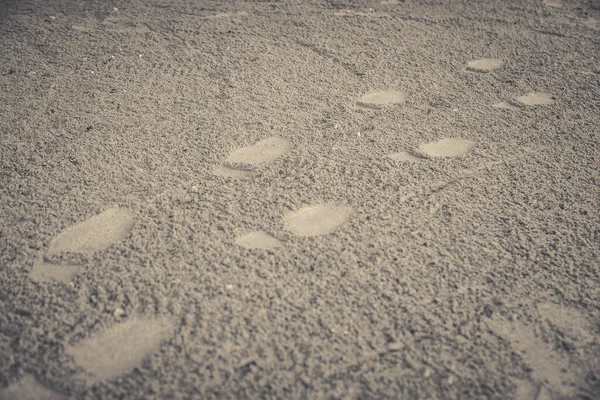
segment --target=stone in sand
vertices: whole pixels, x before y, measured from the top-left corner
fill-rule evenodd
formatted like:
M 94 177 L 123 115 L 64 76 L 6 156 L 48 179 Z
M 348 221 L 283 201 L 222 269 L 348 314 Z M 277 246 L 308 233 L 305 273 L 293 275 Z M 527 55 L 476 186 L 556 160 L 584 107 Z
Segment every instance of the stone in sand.
M 470 140 L 445 138 L 435 142 L 424 144 L 419 147 L 419 151 L 431 157 L 453 157 L 463 155 L 469 153 L 474 147 L 476 143 Z
M 64 396 L 48 388 L 40 383 L 31 375 L 25 375 L 21 380 L 13 383 L 3 390 L 0 390 L 0 400 L 62 400 L 66 398 Z
M 226 161 L 230 163 L 236 163 L 254 166 L 271 162 L 288 152 L 291 146 L 289 140 L 276 137 L 271 137 L 260 141 L 251 146 L 246 147 L 236 150 L 230 154 Z
M 405 103 L 407 96 L 405 92 L 397 91 L 383 91 L 379 92 L 370 93 L 365 95 L 356 103 L 359 108 L 372 108 L 377 109 L 390 104 L 396 104 Z
M 137 317 L 114 325 L 100 334 L 83 340 L 73 346 L 67 346 L 66 354 L 72 356 L 76 364 L 88 372 L 91 376 L 91 383 L 116 377 L 129 372 L 142 364 L 143 360 L 160 349 L 161 342 L 169 338 L 174 332 L 175 324 L 171 319 L 164 317 Z
M 467 63 L 467 69 L 472 71 L 481 72 L 489 72 L 501 68 L 504 64 L 503 60 L 498 59 L 486 58 L 484 59 L 472 60 Z
M 337 206 L 321 204 L 317 204 L 303 208 L 297 211 L 289 213 L 284 216 L 284 225 L 287 230 L 298 236 L 308 237 L 328 234 L 334 231 L 348 220 L 353 212 L 352 207 L 348 206 Z
M 396 161 L 403 162 L 416 162 L 421 161 L 421 159 L 407 152 L 399 152 L 389 155 L 388 156 L 388 157 Z
M 235 241 L 236 244 L 242 247 L 250 249 L 254 249 L 271 250 L 282 246 L 282 242 L 263 231 L 254 231 L 242 236 L 237 238 Z
M 46 254 L 49 256 L 67 252 L 83 254 L 88 254 L 108 248 L 111 245 L 123 240 L 131 231 L 135 223 L 135 219 L 132 213 L 125 209 L 113 208 L 105 211 L 84 221 L 65 229 L 52 241 Z
M 534 106 L 535 105 L 548 105 L 552 104 L 556 101 L 555 97 L 549 94 L 540 92 L 533 92 L 517 98 L 518 101 L 526 105 Z

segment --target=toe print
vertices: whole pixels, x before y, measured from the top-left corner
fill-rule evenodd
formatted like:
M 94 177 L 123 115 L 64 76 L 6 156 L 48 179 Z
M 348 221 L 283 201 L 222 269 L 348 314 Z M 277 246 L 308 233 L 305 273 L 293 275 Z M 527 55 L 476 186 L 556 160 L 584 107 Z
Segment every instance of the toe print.
M 235 242 L 238 245 L 245 248 L 252 249 L 270 250 L 283 246 L 282 242 L 263 231 L 254 231 L 256 232 L 251 232 L 236 239 Z
M 481 59 L 471 61 L 467 63 L 467 69 L 471 71 L 478 72 L 489 72 L 501 68 L 504 64 L 503 60 L 498 59 L 487 58 Z
M 132 229 L 135 222 L 134 216 L 126 209 L 113 208 L 64 230 L 52 240 L 44 256 L 35 263 L 31 275 L 32 279 L 38 281 L 54 280 L 64 282 L 70 280 L 78 271 L 81 266 L 70 264 L 55 264 L 47 261 L 43 258 L 55 256 L 65 253 L 73 253 L 83 255 L 89 255 L 107 248 L 112 245 L 125 239 Z
M 74 358 L 75 363 L 89 373 L 91 383 L 120 376 L 129 372 L 140 365 L 145 358 L 158 351 L 162 342 L 167 339 L 173 334 L 175 325 L 169 318 L 156 318 L 140 317 L 119 323 L 97 335 L 83 340 L 75 345 L 67 347 L 66 353 Z
M 324 235 L 332 232 L 348 221 L 353 211 L 351 207 L 347 206 L 338 206 L 319 204 L 306 207 L 294 212 L 292 212 L 284 216 L 284 225 L 287 230 L 298 236 L 307 237 Z
M 542 105 L 548 105 L 552 104 L 556 101 L 555 97 L 549 94 L 540 92 L 533 92 L 527 94 L 523 96 L 518 97 L 517 100 L 522 103 L 529 106 Z
M 474 141 L 461 139 L 453 139 L 445 138 L 435 142 L 424 144 L 419 147 L 420 152 L 431 157 L 453 157 L 463 155 L 469 153 L 474 148 L 476 144 Z
M 370 93 L 365 95 L 357 102 L 356 107 L 359 109 L 379 109 L 385 106 L 392 104 L 400 104 L 405 102 L 407 97 L 406 93 L 399 91 L 383 91 L 379 92 Z

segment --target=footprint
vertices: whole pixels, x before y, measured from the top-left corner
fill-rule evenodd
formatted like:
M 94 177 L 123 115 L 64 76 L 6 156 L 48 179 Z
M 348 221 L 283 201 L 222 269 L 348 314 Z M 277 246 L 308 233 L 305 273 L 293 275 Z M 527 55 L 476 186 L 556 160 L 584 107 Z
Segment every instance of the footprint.
M 269 137 L 269 138 L 259 141 L 253 145 L 236 150 L 231 153 L 226 160 L 227 166 L 221 166 L 212 171 L 216 175 L 235 178 L 241 178 L 251 175 L 253 171 L 247 168 L 252 168 L 272 162 L 289 151 L 291 147 L 290 141 L 286 139 L 277 137 Z M 241 165 L 243 168 L 237 168 L 236 165 Z
M 290 142 L 286 139 L 275 137 L 271 137 L 260 141 L 251 146 L 239 149 L 231 153 L 226 161 L 230 163 L 236 163 L 254 166 L 271 162 L 285 154 L 290 148 Z
M 518 101 L 526 105 L 532 106 L 537 105 L 548 105 L 552 104 L 556 101 L 555 97 L 549 94 L 540 92 L 533 92 L 517 98 Z
M 285 228 L 297 236 L 308 237 L 329 234 L 348 221 L 353 211 L 352 207 L 348 206 L 337 206 L 322 204 L 318 204 L 305 207 L 297 211 L 286 214 L 283 218 Z
M 107 379 L 111 379 L 131 371 L 142 364 L 145 358 L 158 351 L 162 342 L 170 337 L 174 333 L 175 325 L 171 319 L 164 317 L 136 317 L 115 325 L 96 336 L 85 339 L 76 344 L 66 348 L 66 354 L 72 356 L 76 364 L 89 373 L 89 383 L 93 383 Z
M 453 157 L 463 155 L 468 153 L 473 149 L 476 144 L 474 141 L 461 139 L 455 139 L 445 138 L 435 142 L 424 144 L 419 147 L 420 152 L 431 157 Z
M 249 249 L 254 249 L 271 250 L 283 246 L 282 242 L 263 231 L 254 231 L 240 237 L 236 238 L 235 243 L 240 246 Z
M 577 310 L 569 307 L 565 307 L 549 302 L 540 304 L 537 307 L 539 314 L 553 325 L 558 328 L 564 333 L 573 338 L 579 343 L 584 344 L 593 341 L 594 337 L 590 333 L 592 326 L 588 318 Z
M 516 388 L 514 400 L 538 400 L 538 395 L 540 391 L 540 385 L 534 383 L 529 380 L 519 380 L 521 379 L 515 381 Z
M 504 64 L 503 60 L 497 59 L 486 58 L 484 59 L 472 60 L 467 63 L 467 70 L 478 72 L 489 72 L 501 68 Z
M 506 101 L 503 101 L 503 102 L 495 104 L 491 107 L 506 109 L 513 110 L 517 110 L 520 108 Z
M 517 353 L 522 357 L 524 361 L 532 370 L 532 376 L 535 381 L 542 383 L 553 391 L 568 395 L 572 393 L 577 374 L 569 370 L 569 362 L 534 334 L 531 328 L 517 321 L 487 320 L 488 327 L 496 334 L 509 342 Z
M 561 8 L 563 5 L 562 1 L 558 0 L 543 0 L 544 5 L 550 7 L 557 8 Z
M 591 17 L 582 22 L 582 24 L 594 30 L 598 30 L 600 27 L 600 20 L 599 20 L 595 18 Z
M 422 161 L 422 159 L 413 155 L 408 152 L 400 152 L 389 155 L 388 156 L 388 157 L 396 161 L 403 162 L 417 162 Z
M 50 242 L 49 247 L 44 256 L 39 258 L 34 265 L 31 274 L 31 278 L 36 281 L 44 281 L 55 280 L 61 282 L 65 282 L 71 279 L 79 271 L 80 265 L 71 263 L 59 264 L 47 260 L 52 257 L 67 253 L 75 253 L 81 255 L 90 255 L 97 251 L 103 250 L 116 243 L 126 238 L 133 228 L 135 221 L 134 217 L 127 209 L 112 208 L 64 230 Z
M 12 384 L 5 389 L 0 391 L 0 400 L 62 400 L 66 398 L 64 396 L 48 388 L 40 383 L 31 375 L 25 375 L 21 380 Z
M 397 91 L 381 91 L 367 94 L 361 97 L 357 102 L 355 107 L 358 109 L 365 110 L 380 109 L 387 105 L 394 104 L 401 104 L 406 101 L 407 95 L 405 92 Z

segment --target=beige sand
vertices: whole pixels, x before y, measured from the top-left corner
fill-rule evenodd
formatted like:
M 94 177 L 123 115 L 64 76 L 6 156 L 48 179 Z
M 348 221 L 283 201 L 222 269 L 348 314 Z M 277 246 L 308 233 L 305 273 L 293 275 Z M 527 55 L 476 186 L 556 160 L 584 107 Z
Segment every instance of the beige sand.
M 600 249 L 600 154 L 598 65 L 600 9 L 590 0 L 564 0 L 559 8 L 540 0 L 423 1 L 337 0 L 294 1 L 144 0 L 112 1 L 7 0 L 0 8 L 0 396 L 78 399 L 271 399 L 600 400 Z

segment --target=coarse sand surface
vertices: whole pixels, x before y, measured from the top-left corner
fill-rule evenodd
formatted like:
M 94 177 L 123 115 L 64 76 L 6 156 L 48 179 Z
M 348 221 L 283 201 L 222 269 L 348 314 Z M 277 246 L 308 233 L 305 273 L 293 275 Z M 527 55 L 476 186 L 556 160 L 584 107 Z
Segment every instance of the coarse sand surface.
M 600 398 L 600 5 L 597 0 L 316 0 L 312 1 L 120 0 L 2 0 L 0 8 L 0 399 L 440 399 L 595 400 Z

